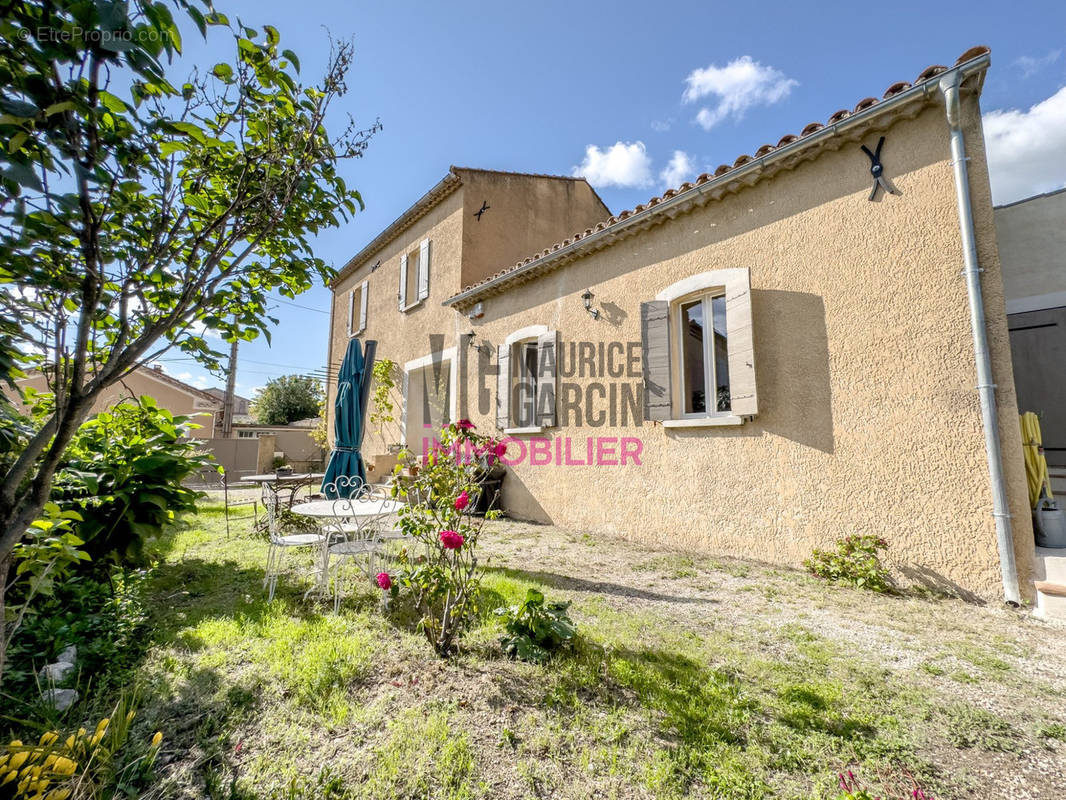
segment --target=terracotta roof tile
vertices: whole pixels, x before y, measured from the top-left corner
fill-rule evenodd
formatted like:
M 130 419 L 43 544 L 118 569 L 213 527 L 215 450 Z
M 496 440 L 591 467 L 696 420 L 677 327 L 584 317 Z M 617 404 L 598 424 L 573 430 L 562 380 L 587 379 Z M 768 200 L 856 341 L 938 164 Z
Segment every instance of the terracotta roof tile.
M 660 196 L 651 198 L 647 203 L 636 206 L 633 210 L 622 211 L 591 229 L 575 234 L 534 257 L 530 257 L 483 280 L 462 288 L 462 294 L 504 276 L 536 260 L 566 247 L 585 237 L 606 229 L 634 215 L 642 212 L 708 181 L 721 176 L 752 161 L 754 157 L 741 154 L 732 165 L 724 164 L 716 168 L 712 174 L 702 173 L 694 182 L 685 182 L 679 187 L 666 189 Z M 814 121 L 803 128 L 800 135 L 787 134 L 781 138 L 776 146 L 767 144 L 760 147 L 755 154 L 756 159 L 825 129 L 825 124 Z M 853 115 L 877 105 L 882 101 L 874 97 L 867 97 L 859 102 L 852 112 L 842 108 L 828 118 L 827 124 L 834 125 Z M 914 86 L 930 80 L 949 69 L 940 65 L 931 65 L 922 71 L 915 80 Z M 963 53 L 955 63 L 957 66 L 990 52 L 986 46 L 975 46 Z M 889 86 L 882 97 L 886 100 L 911 88 L 912 84 L 901 80 Z
M 917 77 L 915 83 L 921 83 L 937 75 L 947 71 L 948 67 L 941 65 L 931 65 L 921 72 Z
M 895 83 L 886 90 L 882 99 L 886 99 L 894 95 L 911 88 L 912 84 L 905 81 L 902 81 Z

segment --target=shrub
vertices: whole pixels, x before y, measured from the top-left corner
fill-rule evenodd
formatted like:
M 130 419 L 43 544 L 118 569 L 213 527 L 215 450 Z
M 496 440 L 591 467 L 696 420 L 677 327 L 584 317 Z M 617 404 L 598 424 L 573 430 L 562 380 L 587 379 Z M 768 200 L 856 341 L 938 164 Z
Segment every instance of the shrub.
M 417 544 L 415 555 L 405 548 L 399 556 L 400 571 L 394 577 L 382 572 L 377 578 L 377 586 L 395 596 L 402 587 L 410 590 L 420 619 L 418 626 L 439 656 L 448 656 L 453 653 L 457 639 L 476 617 L 480 580 L 476 549 L 478 537 L 485 520 L 473 515 L 487 463 L 505 453 L 505 446 L 493 439 L 475 433 L 473 424 L 464 419 L 443 429 L 438 446 L 431 450 L 413 478 L 393 484 L 396 494 L 411 501 L 399 511 L 400 526 L 404 534 Z M 403 454 L 405 463 L 414 467 L 410 454 Z M 484 516 L 490 519 L 498 517 L 500 513 L 491 511 Z
M 189 419 L 160 408 L 152 397 L 142 397 L 136 402 L 122 403 L 82 424 L 64 455 L 64 463 L 54 482 L 53 500 L 63 508 L 76 511 L 83 519 L 75 528 L 94 564 L 106 561 L 123 565 L 142 566 L 147 562 L 145 546 L 179 521 L 182 514 L 193 512 L 202 494 L 181 485 L 188 477 L 212 466 L 212 459 L 198 451 L 198 445 L 188 437 Z
M 804 561 L 804 566 L 813 574 L 830 581 L 878 592 L 889 592 L 893 590 L 892 579 L 880 560 L 878 552 L 888 547 L 887 542 L 882 538 L 866 535 L 852 535 L 838 541 L 836 551 L 814 550 L 810 558 Z
M 52 595 L 38 597 L 30 603 L 18 633 L 12 637 L 4 679 L 4 692 L 31 701 L 37 693 L 37 672 L 43 665 L 53 662 L 62 650 L 73 643 L 78 649 L 77 667 L 80 673 L 91 677 L 95 692 L 104 692 L 125 685 L 130 671 L 138 662 L 148 643 L 146 631 L 148 616 L 143 600 L 147 577 L 144 571 L 115 570 L 112 574 L 101 578 L 86 574 L 75 574 L 58 583 Z
M 543 593 L 530 587 L 523 602 L 509 607 L 496 609 L 495 614 L 503 619 L 506 633 L 500 638 L 505 651 L 510 657 L 536 663 L 544 663 L 557 651 L 571 644 L 577 633 L 576 627 L 567 614 L 570 602 L 546 602 Z

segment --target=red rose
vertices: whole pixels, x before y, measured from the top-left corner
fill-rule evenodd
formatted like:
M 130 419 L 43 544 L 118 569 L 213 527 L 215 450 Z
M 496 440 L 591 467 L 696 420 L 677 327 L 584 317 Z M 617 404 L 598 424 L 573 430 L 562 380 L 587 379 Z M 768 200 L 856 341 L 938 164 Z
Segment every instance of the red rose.
M 386 591 L 392 588 L 392 583 L 390 575 L 386 572 L 381 572 L 376 577 L 376 581 L 379 588 Z
M 464 489 L 458 496 L 454 502 L 454 507 L 457 511 L 461 511 L 468 506 L 470 499 L 468 494 Z
M 442 530 L 439 535 L 441 543 L 446 549 L 453 550 L 457 550 L 463 546 L 465 540 L 463 536 L 454 530 Z

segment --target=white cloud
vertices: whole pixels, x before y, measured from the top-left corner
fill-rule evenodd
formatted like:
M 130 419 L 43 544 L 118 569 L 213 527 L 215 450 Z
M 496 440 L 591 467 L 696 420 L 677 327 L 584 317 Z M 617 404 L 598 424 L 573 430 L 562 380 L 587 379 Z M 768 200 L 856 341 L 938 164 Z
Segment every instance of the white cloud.
M 739 121 L 751 106 L 775 104 L 785 98 L 798 83 L 773 67 L 764 65 L 746 55 L 731 61 L 723 67 L 713 65 L 692 71 L 685 79 L 687 87 L 683 95 L 684 103 L 694 103 L 712 95 L 717 98 L 717 105 L 702 107 L 695 118 L 705 130 L 709 130 L 719 122 L 730 116 Z
M 665 120 L 653 120 L 650 126 L 654 132 L 665 132 L 670 130 L 674 121 L 672 117 Z
M 666 187 L 676 187 L 692 177 L 697 170 L 691 158 L 687 153 L 681 150 L 675 150 L 669 163 L 660 173 L 660 179 Z
M 986 113 L 983 118 L 984 131 L 993 199 L 996 204 L 1008 203 L 1036 194 L 1063 187 L 1066 183 L 1066 106 L 1066 86 L 1050 97 L 1025 110 L 996 110 Z
M 572 174 L 576 177 L 585 177 L 592 186 L 599 187 L 613 186 L 624 187 L 646 187 L 652 184 L 652 162 L 646 151 L 644 143 L 640 141 L 630 143 L 618 142 L 603 150 L 595 145 L 587 145 L 584 161 L 580 165 L 573 168 Z
M 1019 67 L 1022 71 L 1024 78 L 1028 78 L 1054 63 L 1061 56 L 1062 50 L 1054 50 L 1041 57 L 1021 56 L 1014 61 L 1014 64 Z

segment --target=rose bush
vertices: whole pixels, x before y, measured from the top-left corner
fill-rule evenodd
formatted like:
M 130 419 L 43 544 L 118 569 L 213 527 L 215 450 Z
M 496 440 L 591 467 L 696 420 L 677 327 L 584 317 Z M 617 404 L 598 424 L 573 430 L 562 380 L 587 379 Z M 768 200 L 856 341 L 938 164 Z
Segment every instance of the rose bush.
M 461 420 L 442 429 L 437 446 L 429 451 L 412 478 L 400 478 L 405 467 L 416 466 L 412 453 L 402 453 L 394 489 L 396 495 L 408 501 L 399 512 L 399 522 L 408 544 L 399 556 L 399 570 L 392 574 L 378 575 L 378 587 L 396 597 L 402 588 L 409 591 L 420 619 L 418 625 L 435 651 L 444 658 L 454 653 L 458 639 L 476 616 L 481 574 L 476 554 L 477 541 L 485 520 L 499 517 L 500 511 L 488 511 L 482 519 L 473 514 L 487 467 L 506 452 L 506 445 L 493 438 L 479 435 L 470 420 Z

